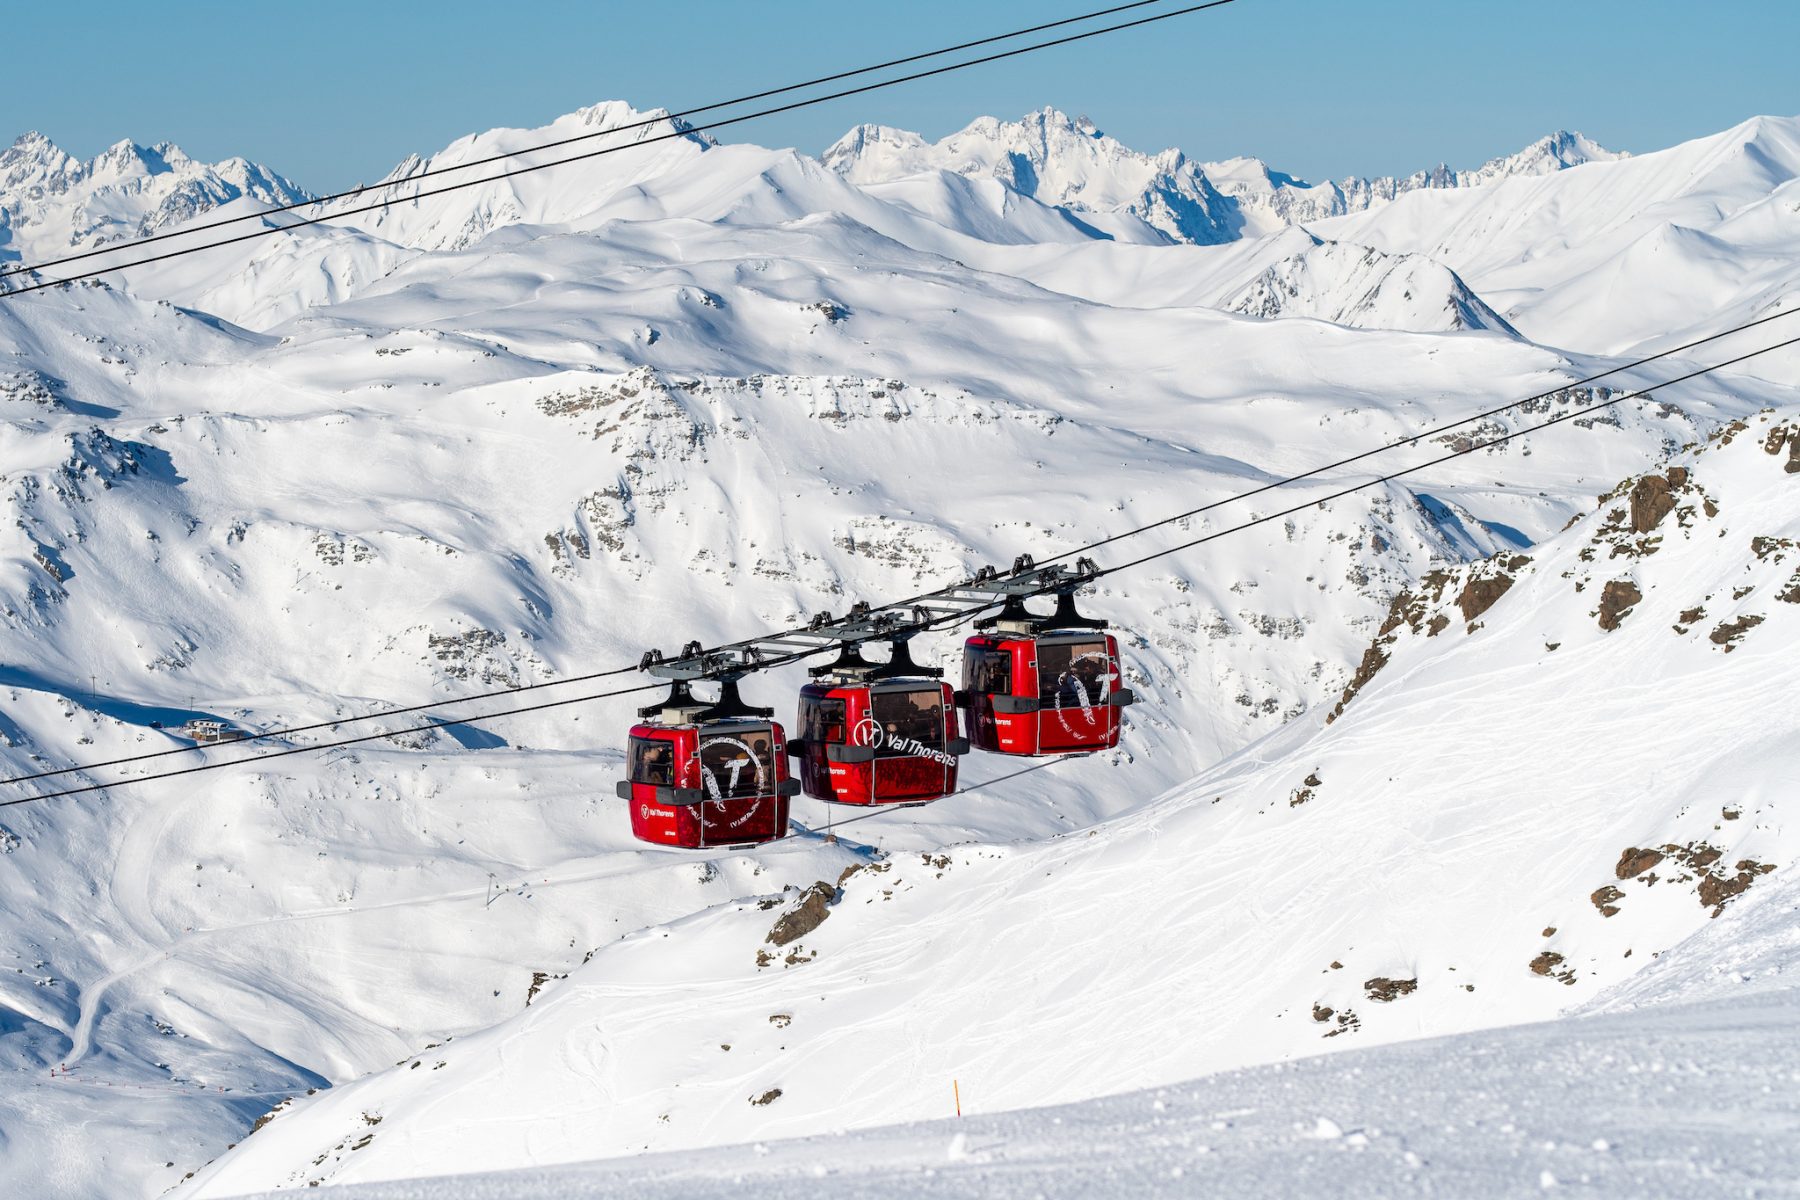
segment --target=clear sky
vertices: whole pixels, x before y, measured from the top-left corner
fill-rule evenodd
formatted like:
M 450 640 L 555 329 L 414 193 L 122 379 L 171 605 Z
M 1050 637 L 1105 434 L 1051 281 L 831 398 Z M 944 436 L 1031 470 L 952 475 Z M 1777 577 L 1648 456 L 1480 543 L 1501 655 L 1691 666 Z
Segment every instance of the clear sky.
M 532 126 L 602 98 L 676 109 L 1100 7 L 1108 0 L 923 0 L 878 4 L 848 0 L 657 0 L 570 2 L 311 0 L 306 4 L 89 1 L 8 5 L 0 31 L 8 50 L 8 86 L 0 97 L 0 143 L 35 128 L 83 158 L 122 138 L 174 141 L 196 157 L 251 156 L 318 192 L 378 177 L 409 151 L 431 152 L 461 134 L 501 125 Z M 1144 151 L 1175 144 L 1201 160 L 1251 153 L 1308 178 L 1407 172 L 1442 161 L 1470 167 L 1563 126 L 1637 153 L 1723 129 L 1755 113 L 1800 114 L 1800 4 L 1792 0 L 1512 0 L 1485 4 L 1458 0 L 1239 0 L 1224 9 L 726 130 L 727 138 L 820 151 L 855 122 L 876 121 L 940 136 L 985 113 L 1011 118 L 1046 104 L 1093 117 L 1103 129 Z

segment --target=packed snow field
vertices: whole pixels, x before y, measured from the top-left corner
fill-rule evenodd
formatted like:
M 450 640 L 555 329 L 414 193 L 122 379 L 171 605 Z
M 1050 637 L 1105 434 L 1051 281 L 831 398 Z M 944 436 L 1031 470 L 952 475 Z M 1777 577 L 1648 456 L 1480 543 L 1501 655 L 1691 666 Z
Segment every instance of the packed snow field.
M 579 680 L 693 638 L 721 641 L 1090 541 L 1529 395 L 1534 404 L 1123 544 L 1123 559 L 1556 415 L 1576 419 L 1107 580 L 1088 604 L 1125 630 L 1132 719 L 1122 748 L 822 836 L 826 807 L 798 801 L 796 837 L 755 851 L 676 853 L 635 844 L 611 789 L 636 694 L 5 809 L 0 815 L 0 1180 L 12 1194 L 119 1198 L 350 1183 L 375 1195 L 439 1194 L 410 1178 L 609 1162 L 456 1183 L 470 1195 L 711 1193 L 741 1177 L 770 1194 L 1184 1192 L 1202 1178 L 1261 1195 L 1344 1186 L 1501 1194 L 1548 1180 L 1633 1195 L 1791 1180 L 1793 1058 L 1766 1049 L 1793 1010 L 1794 842 L 1781 817 L 1799 767 L 1791 645 L 1800 611 L 1800 359 L 1792 350 L 1613 406 L 1619 394 L 1799 333 L 1777 324 L 1583 385 L 1633 357 L 1800 304 L 1800 120 L 1764 118 L 1671 150 L 1628 158 L 1566 133 L 1477 169 L 1310 186 L 1254 160 L 1140 154 L 1051 109 L 942 140 L 865 125 L 818 157 L 689 136 L 0 303 L 0 488 L 14 516 L 0 554 L 0 754 L 8 777 L 187 745 L 172 731 L 195 716 L 272 730 L 529 683 L 542 689 L 444 715 L 591 696 L 638 679 Z M 0 156 L 0 264 L 36 261 L 304 197 L 273 170 L 123 144 L 84 164 L 30 134 Z M 395 179 L 641 118 L 613 102 L 534 130 L 493 130 L 400 165 Z M 249 755 L 230 747 L 39 781 L 47 791 Z M 820 880 L 826 918 L 794 944 L 772 947 L 770 924 Z M 781 705 L 804 675 L 795 667 L 752 681 L 752 698 Z M 398 718 L 279 739 L 274 749 L 419 723 Z M 948 1115 L 953 1080 L 979 1117 L 872 1131 Z M 969 783 L 998 779 L 1010 764 L 972 760 Z

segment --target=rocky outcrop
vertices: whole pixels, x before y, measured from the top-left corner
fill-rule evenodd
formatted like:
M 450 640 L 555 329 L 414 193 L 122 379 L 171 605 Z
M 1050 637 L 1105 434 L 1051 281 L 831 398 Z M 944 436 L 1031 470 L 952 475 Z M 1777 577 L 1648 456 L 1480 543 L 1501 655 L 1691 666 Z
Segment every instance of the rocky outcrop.
M 1417 990 L 1418 982 L 1417 978 L 1405 979 L 1396 979 L 1384 977 L 1375 977 L 1365 981 L 1363 986 L 1366 994 L 1370 1000 L 1382 1003 L 1390 1003 Z
M 1625 618 L 1643 598 L 1643 594 L 1634 582 L 1627 580 L 1609 581 L 1603 586 L 1598 614 L 1598 622 L 1601 629 L 1609 632 L 1618 629 Z
M 1787 459 L 1783 469 L 1788 474 L 1800 474 L 1800 424 L 1783 422 L 1774 426 L 1766 437 L 1764 443 L 1764 450 L 1771 455 L 1780 456 L 1785 448 Z
M 1478 620 L 1506 595 L 1531 560 L 1528 555 L 1507 553 L 1448 570 L 1436 570 L 1424 575 L 1415 588 L 1396 595 L 1388 614 L 1326 722 L 1335 721 L 1367 683 L 1385 666 L 1403 630 L 1433 638 L 1449 627 L 1453 619 L 1447 610 L 1454 606 L 1469 633 L 1479 628 Z M 1459 579 L 1463 585 L 1455 590 L 1453 602 L 1445 600 Z
M 779 917 L 768 934 L 767 941 L 777 946 L 786 946 L 818 928 L 829 916 L 830 906 L 838 897 L 838 889 L 827 881 L 817 881 L 803 892 L 798 902 Z
M 1637 480 L 1630 493 L 1630 529 L 1635 533 L 1647 533 L 1656 528 L 1676 506 L 1674 488 L 1685 484 L 1688 476 L 1687 469 L 1673 467 L 1667 476 L 1647 475 Z

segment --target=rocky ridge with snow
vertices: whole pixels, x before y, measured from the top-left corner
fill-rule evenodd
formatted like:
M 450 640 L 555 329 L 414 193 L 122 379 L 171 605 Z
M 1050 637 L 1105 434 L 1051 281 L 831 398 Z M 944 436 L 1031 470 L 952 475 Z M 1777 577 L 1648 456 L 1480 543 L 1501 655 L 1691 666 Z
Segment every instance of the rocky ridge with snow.
M 1626 158 L 1577 133 L 1558 131 L 1514 154 L 1496 158 L 1471 171 L 1441 165 L 1406 177 L 1352 177 L 1313 185 L 1250 157 L 1196 164 L 1175 148 L 1151 155 L 1133 151 L 1100 130 L 1091 120 L 1047 108 L 1012 123 L 985 117 L 933 144 L 913 132 L 875 125 L 857 126 L 824 153 L 823 162 L 859 185 L 881 184 L 935 170 L 999 180 L 1022 194 L 1110 222 L 1132 217 L 1174 241 L 1205 245 L 1274 233 L 1285 227 L 1365 211 L 1413 191 L 1478 187 L 1508 178 L 1545 175 L 1590 162 L 1610 162 Z
M 282 206 L 311 198 L 302 188 L 265 167 L 237 156 L 215 164 L 200 163 L 169 142 L 144 147 L 125 139 L 86 162 L 74 158 L 36 131 L 23 134 L 0 154 L 0 265 L 30 262 L 167 231 L 213 209 L 241 199 L 263 206 Z

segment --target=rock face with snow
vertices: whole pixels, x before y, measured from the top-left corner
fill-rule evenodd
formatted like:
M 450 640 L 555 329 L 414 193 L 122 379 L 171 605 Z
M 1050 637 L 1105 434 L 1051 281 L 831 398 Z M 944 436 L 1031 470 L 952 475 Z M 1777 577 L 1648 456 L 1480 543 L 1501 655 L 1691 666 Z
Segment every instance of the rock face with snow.
M 166 141 L 147 147 L 123 140 L 89 161 L 76 160 L 40 133 L 29 132 L 0 153 L 0 262 L 32 261 L 166 231 L 212 209 L 240 199 L 271 207 L 307 200 L 309 194 L 280 175 L 238 156 L 216 164 L 199 163 Z
M 927 143 L 918 134 L 877 125 L 858 126 L 826 151 L 822 160 L 855 184 L 878 183 L 934 170 L 1000 180 L 1018 193 L 1104 222 L 1123 217 L 1158 230 L 1171 240 L 1205 245 L 1229 240 L 1238 234 L 1229 206 L 1197 166 L 1173 148 L 1152 156 L 1129 149 L 1084 118 L 1074 119 L 1050 107 L 1011 123 L 985 117 L 937 143 Z
M 1406 177 L 1354 177 L 1315 185 L 1278 171 L 1255 157 L 1196 163 L 1172 148 L 1153 156 L 1134 151 L 1102 133 L 1092 122 L 1048 108 L 1011 123 L 985 117 L 934 144 L 915 133 L 877 125 L 858 126 L 827 150 L 823 161 L 857 184 L 879 184 L 937 169 L 1000 180 L 1023 194 L 1080 213 L 1140 220 L 1172 240 L 1203 245 L 1277 232 L 1285 227 L 1368 210 L 1412 191 L 1477 187 L 1511 177 L 1543 175 L 1590 162 L 1614 161 L 1628 156 L 1609 151 L 1581 134 L 1560 131 L 1473 170 L 1456 170 L 1444 165 Z
M 1369 248 L 1324 241 L 1297 229 L 1269 241 L 1270 256 L 1292 245 L 1294 251 L 1265 266 L 1253 280 L 1219 299 L 1219 307 L 1259 318 L 1306 316 L 1353 327 L 1492 331 L 1512 335 L 1514 330 L 1451 270 L 1421 255 L 1389 255 Z

